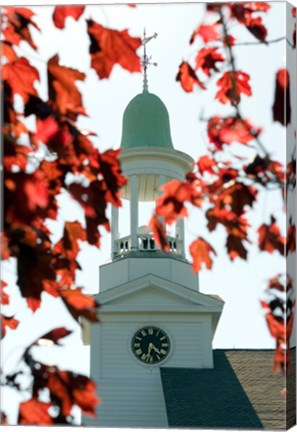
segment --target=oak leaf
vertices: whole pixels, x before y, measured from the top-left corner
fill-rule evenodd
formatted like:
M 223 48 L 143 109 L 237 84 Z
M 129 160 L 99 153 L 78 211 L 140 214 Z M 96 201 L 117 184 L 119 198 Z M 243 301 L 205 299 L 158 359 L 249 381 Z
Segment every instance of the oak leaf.
M 110 75 L 114 66 L 118 64 L 129 72 L 141 72 L 141 63 L 136 51 L 141 45 L 141 39 L 138 37 L 133 37 L 129 34 L 127 29 L 120 31 L 106 28 L 92 20 L 87 20 L 88 29 L 88 33 L 91 42 L 89 50 L 91 55 L 91 66 L 96 72 L 100 79 L 108 78 Z

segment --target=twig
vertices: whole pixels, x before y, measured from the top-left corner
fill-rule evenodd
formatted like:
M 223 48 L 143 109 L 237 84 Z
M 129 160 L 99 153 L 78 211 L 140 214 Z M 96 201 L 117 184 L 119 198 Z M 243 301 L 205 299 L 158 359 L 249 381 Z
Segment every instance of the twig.
M 219 12 L 220 16 L 220 20 L 222 24 L 223 28 L 224 38 L 227 49 L 229 56 L 229 60 L 232 72 L 233 72 L 231 76 L 232 84 L 232 91 L 236 98 L 237 92 L 235 74 L 237 70 L 235 60 L 232 49 L 232 45 L 230 44 L 228 36 L 229 36 L 226 21 L 225 21 L 223 12 L 221 7 Z M 252 133 L 253 136 L 259 147 L 265 155 L 269 158 L 270 158 L 270 154 L 269 153 L 257 135 Z M 232 102 L 233 107 L 235 108 L 237 117 L 241 120 L 243 120 L 238 104 L 238 103 L 234 102 L 233 104 Z
M 287 37 L 283 36 L 282 37 L 278 37 L 278 38 L 267 41 L 265 41 L 261 42 L 261 41 L 239 42 L 234 43 L 233 46 L 241 46 L 258 45 L 268 45 L 273 43 L 277 43 L 285 40 L 293 49 L 294 47 L 294 45 L 289 41 Z

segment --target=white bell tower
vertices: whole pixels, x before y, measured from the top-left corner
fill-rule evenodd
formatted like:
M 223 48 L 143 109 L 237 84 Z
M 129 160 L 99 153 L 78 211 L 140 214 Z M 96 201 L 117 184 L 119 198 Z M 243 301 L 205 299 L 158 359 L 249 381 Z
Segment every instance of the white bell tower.
M 100 266 L 100 291 L 96 298 L 101 306 L 99 310 L 100 324 L 91 326 L 90 342 L 91 346 L 91 377 L 96 381 L 102 402 L 98 409 L 98 419 L 83 419 L 86 425 L 104 427 L 167 427 L 168 423 L 160 373 L 161 367 L 196 368 L 213 368 L 212 340 L 224 303 L 216 297 L 199 293 L 197 278 L 185 256 L 184 231 L 183 221 L 178 222 L 174 233 L 169 236 L 170 251 L 165 253 L 158 248 L 149 229 L 139 226 L 139 209 L 143 202 L 154 201 L 160 193 L 159 186 L 173 179 L 184 179 L 185 173 L 191 170 L 193 162 L 190 156 L 174 149 L 171 137 L 168 112 L 160 98 L 148 91 L 145 67 L 144 91 L 132 99 L 125 110 L 123 118 L 121 165 L 123 173 L 128 177 L 128 183 L 122 191 L 122 197 L 130 202 L 130 210 L 128 235 L 122 237 L 119 231 L 121 212 L 118 208 L 112 208 L 111 231 L 111 262 Z M 147 222 L 151 219 L 148 213 Z

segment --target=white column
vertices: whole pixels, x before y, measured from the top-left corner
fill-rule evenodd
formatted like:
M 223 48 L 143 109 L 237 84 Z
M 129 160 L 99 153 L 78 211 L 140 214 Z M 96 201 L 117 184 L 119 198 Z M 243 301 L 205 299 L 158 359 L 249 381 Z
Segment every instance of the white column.
M 137 250 L 138 248 L 137 227 L 138 229 L 138 180 L 136 175 L 132 175 L 130 179 L 130 224 L 131 246 L 131 250 Z
M 119 252 L 118 249 L 118 243 L 115 241 L 119 239 L 119 208 L 112 205 L 111 212 L 111 248 L 112 256 L 113 256 Z
M 161 189 L 160 191 L 160 185 L 161 187 L 164 183 L 165 185 L 165 177 L 164 175 L 160 175 L 159 178 L 159 195 L 163 194 L 162 193 Z
M 179 245 L 178 252 L 182 254 L 184 257 L 185 253 L 185 249 L 184 232 L 184 219 L 179 219 L 176 224 L 176 237 L 178 240 Z

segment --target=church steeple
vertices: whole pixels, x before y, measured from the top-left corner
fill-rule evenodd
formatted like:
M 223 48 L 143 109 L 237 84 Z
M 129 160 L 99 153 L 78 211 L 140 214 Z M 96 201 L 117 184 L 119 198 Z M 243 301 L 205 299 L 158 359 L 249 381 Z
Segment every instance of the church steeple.
M 156 245 L 151 232 L 145 227 L 139 227 L 139 219 L 138 215 L 141 202 L 149 201 L 153 202 L 159 195 L 161 185 L 173 179 L 183 180 L 186 172 L 191 170 L 193 162 L 192 158 L 186 154 L 174 149 L 171 137 L 169 116 L 166 106 L 158 96 L 148 92 L 147 87 L 139 94 L 130 101 L 124 112 L 121 145 L 122 150 L 121 157 L 121 165 L 123 173 L 128 177 L 128 182 L 122 191 L 122 197 L 130 201 L 130 232 L 128 236 L 122 238 L 119 232 L 119 208 L 112 208 L 112 258 L 117 260 L 133 254 L 139 254 L 151 257 L 152 252 L 161 259 L 165 256 L 173 256 L 177 259 L 185 260 L 184 245 L 184 230 L 183 219 L 176 224 L 175 234 L 169 237 L 170 250 L 169 254 L 162 254 L 160 250 Z M 145 50 L 144 53 L 144 62 L 145 83 L 147 79 L 146 74 L 147 59 Z M 147 41 L 152 38 L 144 38 L 144 48 Z

